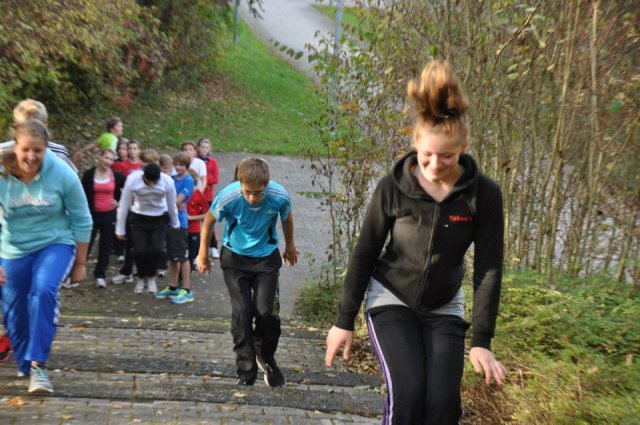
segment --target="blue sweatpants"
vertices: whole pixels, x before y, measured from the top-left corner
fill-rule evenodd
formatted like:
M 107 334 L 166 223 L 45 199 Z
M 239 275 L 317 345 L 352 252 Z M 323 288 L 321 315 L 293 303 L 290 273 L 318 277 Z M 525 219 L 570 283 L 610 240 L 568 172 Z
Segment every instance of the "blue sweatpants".
M 19 370 L 25 373 L 30 371 L 31 360 L 46 364 L 55 334 L 60 310 L 59 289 L 64 279 L 68 276 L 75 260 L 76 250 L 75 245 L 61 244 L 52 244 L 40 250 L 16 259 L 0 258 L 0 265 L 4 268 L 6 281 L 3 287 L 2 304 L 4 315 L 4 324 L 13 347 L 14 354 Z

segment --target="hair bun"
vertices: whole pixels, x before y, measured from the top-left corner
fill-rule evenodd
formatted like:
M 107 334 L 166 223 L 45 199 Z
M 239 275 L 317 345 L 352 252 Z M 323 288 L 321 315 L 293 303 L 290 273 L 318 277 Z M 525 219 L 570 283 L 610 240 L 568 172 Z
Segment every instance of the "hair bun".
M 427 64 L 419 77 L 409 82 L 407 89 L 408 95 L 415 105 L 416 116 L 422 121 L 434 125 L 442 124 L 445 120 L 454 120 L 463 119 L 468 109 L 468 104 L 456 75 L 449 63 L 445 61 L 435 60 Z

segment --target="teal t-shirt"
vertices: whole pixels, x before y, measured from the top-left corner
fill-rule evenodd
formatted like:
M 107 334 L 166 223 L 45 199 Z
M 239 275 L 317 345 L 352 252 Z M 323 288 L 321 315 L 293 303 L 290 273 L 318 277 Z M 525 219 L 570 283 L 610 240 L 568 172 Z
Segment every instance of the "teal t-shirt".
M 288 192 L 276 182 L 270 181 L 266 187 L 263 199 L 256 205 L 249 204 L 242 194 L 240 182 L 231 183 L 220 191 L 212 203 L 210 210 L 217 222 L 226 221 L 223 241 L 223 245 L 238 254 L 251 257 L 267 257 L 278 247 L 278 233 L 276 228 L 278 215 L 280 215 L 282 222 L 286 221 L 291 210 L 290 198 Z M 272 237 L 275 242 L 271 241 Z

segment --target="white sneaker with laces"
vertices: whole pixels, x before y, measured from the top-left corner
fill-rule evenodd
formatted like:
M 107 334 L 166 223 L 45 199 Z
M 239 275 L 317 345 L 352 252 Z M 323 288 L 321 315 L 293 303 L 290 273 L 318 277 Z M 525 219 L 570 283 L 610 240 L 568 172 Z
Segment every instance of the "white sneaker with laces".
M 154 294 L 159 291 L 158 290 L 156 283 L 155 278 L 148 278 L 147 283 L 147 291 L 150 293 Z
M 97 278 L 96 281 L 96 287 L 99 288 L 106 288 L 107 284 L 105 279 L 103 278 Z
M 134 288 L 134 293 L 138 294 L 142 294 L 144 291 L 145 284 L 145 280 L 142 278 L 138 278 Z
M 216 247 L 212 247 L 211 249 L 210 247 L 210 256 L 215 259 L 221 258 L 218 250 Z
M 38 366 L 31 366 L 30 373 L 30 382 L 28 392 L 34 394 L 49 394 L 53 393 L 53 388 L 49 379 L 46 369 Z

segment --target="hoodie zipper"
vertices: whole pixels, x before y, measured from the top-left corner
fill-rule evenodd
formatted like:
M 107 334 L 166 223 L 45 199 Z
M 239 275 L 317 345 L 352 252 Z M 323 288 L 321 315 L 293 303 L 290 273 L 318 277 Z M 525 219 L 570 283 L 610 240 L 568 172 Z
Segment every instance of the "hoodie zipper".
M 415 305 L 419 305 L 423 295 L 426 290 L 428 286 L 428 281 L 429 269 L 431 261 L 434 241 L 435 238 L 436 228 L 439 218 L 440 204 L 436 203 L 432 217 L 433 217 L 432 221 L 431 230 L 429 238 L 428 253 L 425 263 L 419 290 L 416 297 Z

